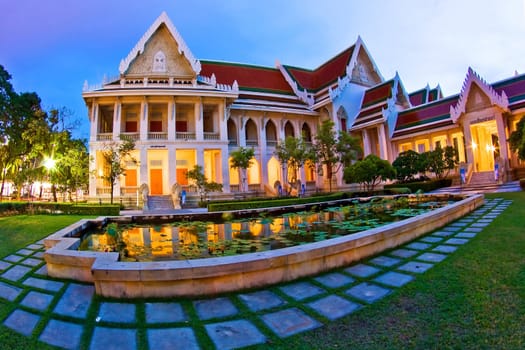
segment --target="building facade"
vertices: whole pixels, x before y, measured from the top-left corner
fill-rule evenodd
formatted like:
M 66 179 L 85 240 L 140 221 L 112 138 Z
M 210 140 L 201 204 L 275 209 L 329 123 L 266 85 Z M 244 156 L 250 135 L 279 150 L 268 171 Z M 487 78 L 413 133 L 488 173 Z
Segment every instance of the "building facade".
M 348 48 L 313 70 L 276 63 L 276 68 L 196 59 L 167 15 L 163 12 L 120 64 L 118 76 L 104 81 L 100 86 L 89 87 L 86 82 L 82 94 L 87 107 L 90 124 L 89 148 L 91 156 L 89 194 L 91 198 L 109 196 L 109 184 L 103 180 L 106 170 L 102 156 L 104 150 L 126 138 L 134 139 L 136 146 L 132 156 L 139 162 L 130 162 L 114 189 L 114 196 L 135 196 L 140 185 L 147 184 L 152 195 L 169 194 L 173 185 L 189 186 L 186 174 L 196 165 L 202 166 L 207 179 L 223 184 L 223 192 L 230 193 L 240 190 L 238 170 L 230 168 L 230 152 L 240 147 L 254 147 L 255 155 L 247 174 L 248 189 L 270 194 L 276 194 L 276 183 L 287 183 L 287 174 L 274 154 L 276 145 L 287 136 L 301 137 L 312 143 L 321 120 L 334 120 L 336 132 L 347 131 L 360 138 L 365 156 L 372 153 L 392 162 L 399 153 L 410 149 L 421 152 L 448 145 L 456 147 L 469 174 L 493 170 L 497 164 L 503 179 L 508 179 L 513 170 L 522 167 L 515 155 L 510 153 L 507 140 L 519 120 L 525 113 L 525 76 L 518 76 L 490 85 L 469 68 L 462 91 L 455 96 L 443 97 L 439 86 L 433 89 L 429 87 L 407 94 L 398 75 L 387 81 L 383 78 L 361 38 Z M 299 179 L 311 190 L 328 188 L 323 169 L 308 166 L 300 170 Z M 345 187 L 340 172 L 336 177 L 336 186 Z

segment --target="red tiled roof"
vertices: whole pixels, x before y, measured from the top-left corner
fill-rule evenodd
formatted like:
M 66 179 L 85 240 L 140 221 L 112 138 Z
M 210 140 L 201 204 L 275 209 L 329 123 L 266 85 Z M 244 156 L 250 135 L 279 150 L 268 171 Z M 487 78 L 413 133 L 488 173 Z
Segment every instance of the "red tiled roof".
M 247 65 L 232 63 L 208 61 L 201 61 L 201 70 L 200 75 L 210 77 L 215 74 L 217 82 L 231 85 L 236 80 L 241 90 L 247 90 L 265 92 L 269 92 L 292 95 L 294 94 L 293 90 L 284 78 L 279 69 L 273 68 Z
M 311 92 L 318 91 L 338 80 L 336 78 L 346 75 L 346 68 L 351 58 L 355 45 L 354 45 L 337 55 L 314 70 L 310 70 L 291 66 L 283 65 L 283 66 L 291 77 L 295 80 L 301 89 L 306 89 Z
M 412 106 L 418 106 L 427 103 L 427 90 L 428 89 L 424 88 L 423 89 L 413 92 L 409 95 L 410 102 Z
M 388 81 L 381 84 L 375 86 L 367 90 L 366 91 L 363 100 L 361 108 L 365 108 L 369 106 L 373 105 L 392 97 L 392 90 L 394 83 L 394 79 Z
M 438 122 L 439 126 L 446 125 L 452 123 L 450 116 L 450 106 L 458 104 L 458 95 L 455 95 L 446 99 L 442 99 L 435 102 L 418 107 L 399 112 L 395 128 L 394 136 L 399 136 L 399 133 L 408 128 L 417 127 L 427 127 L 429 123 Z

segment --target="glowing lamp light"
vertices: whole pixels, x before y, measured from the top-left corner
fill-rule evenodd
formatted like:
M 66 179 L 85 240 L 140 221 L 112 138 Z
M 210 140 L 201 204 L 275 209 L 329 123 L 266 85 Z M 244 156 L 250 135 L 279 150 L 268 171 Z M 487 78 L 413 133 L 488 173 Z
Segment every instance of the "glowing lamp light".
M 53 169 L 55 167 L 56 163 L 56 161 L 54 159 L 50 158 L 45 158 L 43 164 L 44 166 L 48 171 Z
M 477 148 L 477 144 L 473 141 L 472 142 L 472 149 L 476 149 Z

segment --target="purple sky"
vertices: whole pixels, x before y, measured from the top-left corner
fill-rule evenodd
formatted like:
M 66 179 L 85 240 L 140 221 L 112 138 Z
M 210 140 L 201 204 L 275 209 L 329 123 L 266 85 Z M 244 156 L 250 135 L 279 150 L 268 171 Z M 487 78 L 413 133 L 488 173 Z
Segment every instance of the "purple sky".
M 439 83 L 445 95 L 459 93 L 469 65 L 490 83 L 513 76 L 514 72 L 525 73 L 525 20 L 523 0 L 426 0 L 339 0 L 268 0 L 262 1 L 228 0 L 177 1 L 173 0 L 95 0 L 85 1 L 63 0 L 1 0 L 0 5 L 0 63 L 13 77 L 13 83 L 17 92 L 36 91 L 42 99 L 44 108 L 67 107 L 84 122 L 84 127 L 77 131 L 76 137 L 88 137 L 86 109 L 81 97 L 82 83 L 99 84 L 105 76 L 117 76 L 119 64 L 162 11 L 166 11 L 195 56 L 200 59 L 212 59 L 271 66 L 278 60 L 283 63 L 313 69 L 354 43 L 358 35 L 362 37 L 384 78 L 389 79 L 398 71 L 406 89 L 410 92 L 430 84 L 431 88 Z

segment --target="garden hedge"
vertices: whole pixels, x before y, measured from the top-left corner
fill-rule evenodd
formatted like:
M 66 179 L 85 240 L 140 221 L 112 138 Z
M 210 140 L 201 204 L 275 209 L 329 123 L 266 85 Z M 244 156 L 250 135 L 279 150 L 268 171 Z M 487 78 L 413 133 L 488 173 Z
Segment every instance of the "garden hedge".
M 95 215 L 112 216 L 117 216 L 120 212 L 120 205 L 108 205 L 67 203 L 45 202 L 10 201 L 8 202 L 0 202 L 0 215 L 32 214 L 48 214 L 87 215 L 91 216 Z
M 384 189 L 390 189 L 402 187 L 407 188 L 413 193 L 415 193 L 420 190 L 424 192 L 428 192 L 444 187 L 449 187 L 452 183 L 452 179 L 436 179 L 427 181 L 419 182 L 397 183 L 384 186 Z

